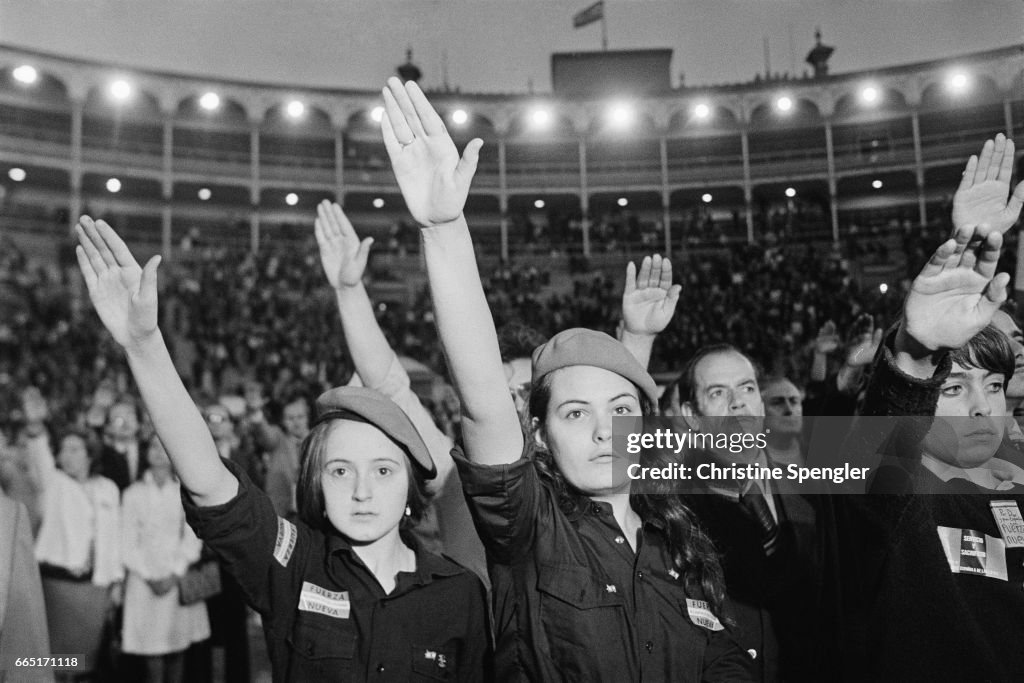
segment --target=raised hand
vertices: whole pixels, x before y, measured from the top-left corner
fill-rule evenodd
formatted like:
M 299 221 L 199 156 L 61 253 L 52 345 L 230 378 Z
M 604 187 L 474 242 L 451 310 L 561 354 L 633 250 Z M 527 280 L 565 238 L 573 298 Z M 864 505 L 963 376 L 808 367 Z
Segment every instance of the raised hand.
M 979 236 L 984 236 L 990 229 L 1004 234 L 1016 221 L 1024 204 L 1024 181 L 1018 184 L 1008 199 L 1015 155 L 1014 143 L 1000 133 L 995 139 L 986 141 L 979 156 L 972 155 L 967 164 L 960 184 L 954 196 L 952 218 L 955 230 L 965 229 L 969 226 L 977 226 Z
M 626 279 L 622 302 L 623 331 L 639 335 L 655 335 L 663 331 L 673 316 L 681 291 L 681 285 L 672 285 L 672 267 L 669 259 L 656 255 L 644 257 L 638 274 L 635 264 L 631 262 L 627 265 Z
M 1009 275 L 1005 273 L 995 274 L 1002 243 L 1002 234 L 997 231 L 990 232 L 976 249 L 969 246 L 975 235 L 975 228 L 957 229 L 954 236 L 939 247 L 914 281 L 904 306 L 904 320 L 901 334 L 905 333 L 923 349 L 930 352 L 960 348 L 990 322 L 994 314 L 1005 300 Z
M 321 262 L 326 276 L 332 288 L 352 287 L 360 284 L 367 264 L 370 248 L 374 241 L 371 236 L 360 241 L 350 222 L 338 204 L 324 200 L 317 206 L 317 217 L 315 221 L 315 234 L 319 249 Z
M 91 301 L 105 327 L 122 347 L 137 345 L 152 337 L 157 331 L 157 269 L 161 256 L 153 256 L 142 269 L 121 238 L 103 220 L 93 221 L 89 216 L 82 216 L 76 229 L 79 242 L 76 253 L 80 268 L 84 276 Z
M 384 141 L 397 181 L 410 213 L 421 226 L 427 227 L 450 222 L 460 217 L 468 195 L 470 183 L 476 170 L 482 140 L 476 138 L 468 143 L 461 158 L 441 119 L 415 82 L 402 83 L 399 79 L 391 77 L 383 91 L 385 113 L 381 121 Z
M 859 315 L 852 327 L 852 333 L 846 351 L 845 365 L 854 368 L 867 366 L 872 363 L 876 352 L 881 343 L 883 332 L 881 328 L 875 329 L 873 316 L 867 313 Z
M 830 319 L 820 329 L 814 343 L 814 352 L 824 355 L 830 354 L 840 347 L 840 338 L 834 322 Z

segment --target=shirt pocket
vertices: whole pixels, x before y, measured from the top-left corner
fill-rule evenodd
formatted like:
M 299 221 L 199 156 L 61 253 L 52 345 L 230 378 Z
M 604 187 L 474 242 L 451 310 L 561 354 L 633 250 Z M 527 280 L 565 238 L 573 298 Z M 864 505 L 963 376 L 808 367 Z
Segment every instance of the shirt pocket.
M 569 680 L 597 673 L 603 669 L 601 662 L 607 657 L 625 656 L 623 648 L 629 637 L 624 616 L 623 591 L 629 590 L 629 586 L 619 586 L 598 575 L 588 568 L 576 565 L 540 565 L 538 576 L 538 583 L 540 619 L 545 632 L 553 661 Z M 608 644 L 606 649 L 595 650 L 595 643 Z
M 412 644 L 411 649 L 411 668 L 413 672 L 412 681 L 423 680 L 452 681 L 457 679 L 456 656 L 455 650 L 449 647 L 439 649 L 428 646 Z
M 325 623 L 328 617 L 314 618 L 300 614 L 287 641 L 292 653 L 289 680 L 323 680 L 336 678 L 341 673 L 351 673 L 355 671 L 356 637 L 354 626 L 347 620 L 331 620 L 337 623 Z

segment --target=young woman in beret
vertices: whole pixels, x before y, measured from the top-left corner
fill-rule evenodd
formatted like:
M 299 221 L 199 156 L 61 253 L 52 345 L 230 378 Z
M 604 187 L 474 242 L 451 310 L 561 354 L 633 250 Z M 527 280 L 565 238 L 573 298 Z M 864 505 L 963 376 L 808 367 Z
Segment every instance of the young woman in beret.
M 478 578 L 455 563 L 420 549 L 409 532 L 427 506 L 426 483 L 436 472 L 425 445 L 406 415 L 392 402 L 370 389 L 337 388 L 318 398 L 316 422 L 303 444 L 298 489 L 299 522 L 293 523 L 278 516 L 266 495 L 235 465 L 220 458 L 208 428 L 177 373 L 157 324 L 157 256 L 141 268 L 119 236 L 106 223 L 83 216 L 79 224 L 77 256 L 95 309 L 116 342 L 122 346 L 144 402 L 180 480 L 188 524 L 218 555 L 224 567 L 237 579 L 250 605 L 261 614 L 275 681 L 342 680 L 346 681 L 487 680 L 490 641 L 484 591 Z
M 529 435 L 524 436 L 501 362 L 493 321 L 483 292 L 463 209 L 482 143 L 474 138 L 460 157 L 442 121 L 416 84 L 391 79 L 383 92 L 386 113 L 382 121 L 384 139 L 400 189 L 421 230 L 438 331 L 463 411 L 464 457 L 456 455 L 464 488 L 489 556 L 496 622 L 498 679 L 503 680 L 570 681 L 751 681 L 748 655 L 738 648 L 719 617 L 724 592 L 722 572 L 712 547 L 678 497 L 667 495 L 634 496 L 621 457 L 612 448 L 612 417 L 651 415 L 657 402 L 654 381 L 624 345 L 607 335 L 584 329 L 565 330 L 534 351 Z M 651 310 L 675 304 L 669 289 L 651 302 Z

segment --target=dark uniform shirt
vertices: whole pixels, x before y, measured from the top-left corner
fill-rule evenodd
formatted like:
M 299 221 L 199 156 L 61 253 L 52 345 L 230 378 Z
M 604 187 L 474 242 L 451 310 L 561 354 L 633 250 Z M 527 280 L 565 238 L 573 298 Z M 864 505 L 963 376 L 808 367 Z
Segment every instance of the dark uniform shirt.
M 1024 494 L 1018 486 L 1005 491 L 984 489 L 967 480 L 954 478 L 945 483 L 920 466 L 920 440 L 935 413 L 940 390 L 952 367 L 946 354 L 932 378 L 920 379 L 904 374 L 896 363 L 889 336 L 876 358 L 864 411 L 869 416 L 911 416 L 910 420 L 894 420 L 900 433 L 882 449 L 888 456 L 902 460 L 907 494 L 833 496 L 835 564 L 841 570 L 825 584 L 838 591 L 843 614 L 835 621 L 836 665 L 829 681 L 957 681 L 1019 683 L 1024 677 L 1024 549 L 1004 543 L 991 504 L 1009 504 L 1024 513 Z M 885 490 L 898 490 L 899 478 L 888 478 Z
M 750 659 L 724 630 L 698 592 L 684 590 L 683 575 L 673 568 L 661 526 L 650 520 L 643 525 L 635 554 L 617 524 L 609 504 L 581 498 L 574 514 L 562 512 L 552 489 L 540 480 L 533 460 L 524 458 L 508 465 L 486 466 L 468 462 L 457 448 L 454 453 L 472 512 L 489 556 L 498 640 L 496 657 L 499 680 L 570 681 L 625 683 L 632 681 L 751 681 Z
M 182 489 L 187 519 L 197 534 L 214 550 L 241 587 L 248 603 L 261 614 L 275 681 L 463 681 L 477 683 L 486 679 L 490 642 L 484 590 L 478 577 L 454 563 L 416 547 L 416 572 L 398 574 L 396 588 L 388 595 L 341 535 L 325 534 L 300 523 L 294 524 L 277 516 L 269 499 L 248 478 L 235 463 L 225 463 L 240 482 L 237 497 L 222 505 L 199 508 Z

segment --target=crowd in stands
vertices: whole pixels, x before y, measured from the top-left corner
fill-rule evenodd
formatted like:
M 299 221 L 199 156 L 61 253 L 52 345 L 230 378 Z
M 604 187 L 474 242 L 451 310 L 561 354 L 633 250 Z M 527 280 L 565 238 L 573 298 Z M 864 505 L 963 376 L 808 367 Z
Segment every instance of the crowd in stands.
M 195 394 L 208 397 L 240 392 L 245 380 L 258 380 L 276 404 L 295 394 L 313 396 L 352 374 L 332 300 L 317 270 L 315 247 L 311 239 L 302 244 L 270 244 L 257 253 L 207 245 L 180 251 L 161 273 L 162 321 L 179 371 Z M 858 260 L 873 260 L 882 242 L 867 232 L 827 251 L 809 244 L 787 244 L 771 236 L 759 245 L 734 244 L 676 262 L 676 278 L 684 288 L 679 311 L 655 348 L 650 367 L 655 374 L 671 369 L 703 344 L 729 340 L 757 360 L 766 370 L 804 381 L 808 376 L 810 345 L 821 326 L 831 320 L 843 331 L 865 311 L 882 324 L 895 318 L 908 280 L 893 281 L 886 292 L 860 286 L 854 270 Z M 77 269 L 34 264 L 9 240 L 0 254 L 0 321 L 0 387 L 37 387 L 49 401 L 56 422 L 70 425 L 98 386 L 114 386 L 118 392 L 128 391 L 123 361 L 86 307 Z M 576 276 L 568 287 L 551 287 L 552 272 L 535 265 L 521 266 L 512 263 L 485 274 L 485 289 L 497 326 L 516 321 L 536 329 L 543 337 L 576 325 L 613 333 L 622 287 L 620 273 L 602 271 Z M 404 302 L 379 303 L 376 313 L 394 348 L 443 374 L 445 362 L 438 348 L 428 293 L 414 290 Z M 915 273 L 948 226 L 936 224 L 923 231 L 907 229 L 902 236 L 906 273 Z M 1002 266 L 1012 274 L 1013 249 L 1006 249 Z M 2 412 L 8 425 L 15 408 L 8 404 Z M 375 276 L 383 282 L 396 274 L 378 270 Z
M 79 266 L 88 279 L 88 294 L 78 269 L 66 257 L 44 264 L 31 261 L 13 242 L 0 236 L 0 387 L 0 485 L 5 493 L 26 504 L 40 567 L 52 642 L 55 650 L 89 652 L 88 668 L 102 676 L 133 665 L 109 661 L 116 649 L 109 642 L 117 639 L 119 654 L 134 656 L 136 674 L 149 680 L 210 680 L 210 643 L 225 646 L 229 681 L 249 679 L 245 603 L 253 604 L 252 577 L 236 577 L 238 566 L 208 598 L 186 599 L 182 574 L 211 560 L 200 539 L 227 544 L 216 532 L 216 514 L 206 510 L 244 499 L 253 516 L 263 515 L 263 535 L 278 527 L 274 558 L 286 569 L 292 548 L 283 551 L 282 538 L 299 527 L 307 544 L 311 528 L 335 523 L 330 517 L 331 505 L 319 513 L 322 519 L 309 521 L 301 499 L 300 462 L 308 462 L 311 428 L 316 430 L 313 397 L 349 381 L 358 365 L 346 347 L 346 333 L 338 314 L 345 316 L 344 287 L 380 292 L 403 282 L 401 274 L 387 271 L 386 263 L 370 265 L 365 279 L 361 269 L 349 285 L 325 284 L 313 238 L 289 244 L 269 242 L 257 253 L 203 245 L 198 241 L 179 250 L 161 272 L 159 283 L 159 333 L 154 322 L 146 339 L 168 343 L 154 358 L 169 357 L 170 376 L 160 376 L 161 370 L 131 365 L 131 325 L 144 318 L 144 303 L 120 300 L 118 304 L 136 318 L 127 322 L 102 307 L 108 294 L 97 290 L 97 274 L 120 269 L 120 289 L 128 292 L 133 284 L 124 280 L 130 271 L 121 255 L 101 254 L 99 248 L 128 250 L 112 230 L 103 235 L 85 218 L 78 239 L 92 252 L 78 251 Z M 691 417 L 715 416 L 713 393 L 703 397 L 696 392 L 698 363 L 710 359 L 721 364 L 736 362 L 751 376 L 756 363 L 770 380 L 758 388 L 756 375 L 742 379 L 729 393 L 746 391 L 752 398 L 728 399 L 736 403 L 761 401 L 753 395 L 764 391 L 766 405 L 790 405 L 789 411 L 771 417 L 793 417 L 792 409 L 803 401 L 802 386 L 826 393 L 808 402 L 807 414 L 841 392 L 848 400 L 838 414 L 848 415 L 866 404 L 866 410 L 888 410 L 900 397 L 872 398 L 870 388 L 887 382 L 909 395 L 921 396 L 933 390 L 908 374 L 928 364 L 927 372 L 939 373 L 936 349 L 954 350 L 954 363 L 966 374 L 989 363 L 982 351 L 964 351 L 968 355 L 955 356 L 968 339 L 982 349 L 988 344 L 1006 356 L 1009 342 L 1019 331 L 1011 320 L 1006 333 L 988 325 L 1007 281 L 994 277 L 998 258 L 1000 271 L 1014 271 L 1014 249 L 1003 248 L 1002 232 L 986 233 L 975 240 L 977 226 L 957 226 L 956 235 L 964 244 L 935 248 L 951 232 L 949 223 L 937 223 L 920 230 L 902 224 L 898 248 L 906 269 L 884 287 L 863 286 L 863 265 L 885 262 L 889 254 L 879 231 L 851 230 L 846 240 L 827 249 L 794 239 L 793 215 L 768 214 L 769 228 L 757 244 L 722 242 L 719 247 L 694 253 L 682 250 L 674 265 L 675 286 L 671 286 L 671 268 L 658 258 L 639 275 L 631 268 L 625 278 L 626 289 L 649 288 L 672 305 L 660 307 L 656 322 L 640 324 L 641 336 L 658 337 L 646 365 L 652 375 L 671 376 L 676 399 L 663 405 L 666 414 L 678 414 L 686 403 Z M 625 339 L 637 323 L 626 312 L 622 272 L 577 268 L 573 278 L 539 265 L 500 264 L 480 278 L 487 310 L 463 295 L 462 285 L 474 285 L 477 277 L 467 230 L 454 241 L 465 260 L 452 266 L 456 274 L 449 280 L 438 272 L 438 246 L 425 248 L 431 286 L 407 286 L 402 296 L 372 297 L 372 311 L 388 343 L 398 354 L 418 360 L 442 377 L 448 377 L 447 361 L 460 366 L 452 371 L 457 390 L 510 411 L 502 382 L 496 382 L 500 391 L 475 395 L 471 370 L 480 359 L 464 349 L 461 358 L 443 355 L 458 347 L 460 336 L 452 312 L 464 313 L 472 320 L 467 335 L 489 343 L 488 312 L 498 330 L 529 329 L 532 333 L 518 333 L 522 347 L 509 355 L 522 358 L 535 340 L 553 339 L 534 361 L 534 370 L 545 361 L 553 365 L 549 372 L 573 368 L 596 368 L 619 377 L 615 381 L 643 391 L 645 401 L 654 401 L 656 387 L 644 367 L 644 352 L 594 332 L 602 332 Z M 188 502 L 195 489 L 190 487 L 183 510 L 175 470 L 190 439 L 177 433 L 173 449 L 154 437 L 156 427 L 150 422 L 131 376 L 148 375 L 150 394 L 140 390 L 149 405 L 161 402 L 151 391 L 178 374 L 210 434 L 209 467 L 214 463 L 229 475 L 208 483 L 221 489 L 211 502 Z M 951 310 L 948 304 L 917 292 L 921 323 L 907 315 L 898 334 L 890 335 L 887 354 L 878 354 L 883 331 L 914 297 L 909 285 L 914 276 L 952 290 L 937 259 L 977 280 L 992 300 L 987 321 L 955 345 L 943 345 L 942 321 L 928 320 L 928 310 Z M 654 251 L 658 238 L 627 212 L 616 212 L 599 221 L 596 233 L 602 244 L 612 244 L 618 234 L 632 241 L 637 237 Z M 690 606 L 687 619 L 673 627 L 723 629 L 716 616 L 723 608 L 725 579 L 721 573 L 701 579 L 709 594 L 698 619 Z M 447 445 L 458 441 L 459 406 L 446 394 L 421 398 Z M 787 540 L 775 538 L 782 515 L 766 508 L 750 514 L 760 536 L 751 548 L 769 560 Z M 718 567 L 718 554 L 700 529 L 680 542 L 689 554 L 685 571 L 695 571 L 694 566 Z M 722 515 L 701 509 L 701 503 L 715 500 L 709 495 L 700 502 L 689 503 L 696 513 L 683 508 L 665 513 L 652 508 L 641 513 L 676 524 L 688 514 L 703 515 L 711 536 L 735 541 L 715 525 Z M 352 405 L 352 394 L 336 394 L 338 420 L 380 425 L 353 408 L 376 394 L 367 394 Z M 510 463 L 458 462 L 463 476 L 487 478 L 485 466 Z M 418 435 L 403 453 L 427 469 L 435 467 L 430 455 L 418 455 Z M 192 422 L 194 416 L 164 404 L 159 408 L 183 425 Z M 480 426 L 467 419 L 466 444 L 480 446 Z M 537 457 L 529 464 L 549 476 L 560 464 Z M 505 416 L 498 426 L 522 439 L 519 422 Z M 730 640 L 731 657 L 740 658 L 740 668 L 756 668 Z M 425 657 L 444 670 L 445 656 L 428 650 Z M 194 464 L 187 477 L 203 483 L 202 469 Z M 523 449 L 511 439 L 504 448 L 517 458 Z M 242 530 L 233 542 L 241 555 L 247 545 Z M 539 553 L 536 540 L 521 540 L 525 551 Z M 988 394 L 1006 396 L 1009 378 Z M 397 233 L 385 247 L 392 251 L 404 243 Z M 489 523 L 497 528 L 507 520 L 477 520 L 479 530 Z M 316 233 L 323 260 L 329 239 Z M 863 373 L 871 362 L 876 375 L 869 384 Z M 253 502 L 255 489 L 266 492 L 266 502 Z M 590 510 L 595 517 L 602 513 L 600 495 Z M 550 401 L 551 381 L 537 393 Z M 330 472 L 341 482 L 347 474 L 344 467 Z M 963 331 L 971 325 L 956 320 L 948 326 Z M 106 323 L 108 334 L 90 306 L 90 299 Z M 600 438 L 586 435 L 582 439 L 588 449 Z M 572 363 L 557 357 L 572 347 Z M 435 327 L 435 310 L 439 321 L 448 313 L 440 332 Z M 476 633 L 485 650 L 490 647 L 485 634 Z M 802 512 L 794 508 L 792 522 L 798 526 Z M 814 516 L 832 511 L 824 509 L 809 512 L 812 528 Z M 750 488 L 736 495 L 747 505 Z M 421 515 L 403 503 L 406 517 Z M 384 431 L 391 446 L 399 442 L 391 432 Z M 552 419 L 546 408 L 534 420 Z M 328 594 L 328 607 L 341 609 L 338 603 Z M 247 558 L 246 562 L 259 564 L 268 558 Z M 604 588 L 609 595 L 618 591 L 613 583 Z M 762 680 L 777 680 L 766 668 Z M 538 447 L 548 437 L 534 434 Z M 510 340 L 498 333 L 498 347 Z M 555 515 L 550 524 L 564 532 Z M 766 601 L 756 609 L 776 609 Z M 802 462 L 803 454 L 796 452 L 792 462 Z M 487 610 L 475 604 L 481 620 Z M 282 654 L 278 651 L 274 664 L 280 668 Z M 598 361 L 586 355 L 601 350 Z M 933 535 L 918 534 L 911 540 L 917 541 Z M 917 345 L 921 339 L 933 342 L 932 346 Z M 912 323 L 917 337 L 908 340 Z M 500 379 L 499 373 L 491 372 L 488 380 Z M 959 260 L 965 248 L 973 255 Z M 261 611 L 265 618 L 274 613 L 269 608 Z M 359 259 L 348 254 L 348 266 Z M 526 590 L 535 590 L 536 576 Z M 489 656 L 480 651 L 480 665 Z M 169 434 L 165 421 L 161 439 Z M 649 532 L 638 523 L 637 533 Z M 449 286 L 447 297 L 437 293 Z M 510 590 L 524 590 L 518 582 Z M 536 410 L 531 395 L 529 411 Z M 842 517 L 835 528 L 850 520 Z M 441 226 L 457 222 L 441 220 Z

